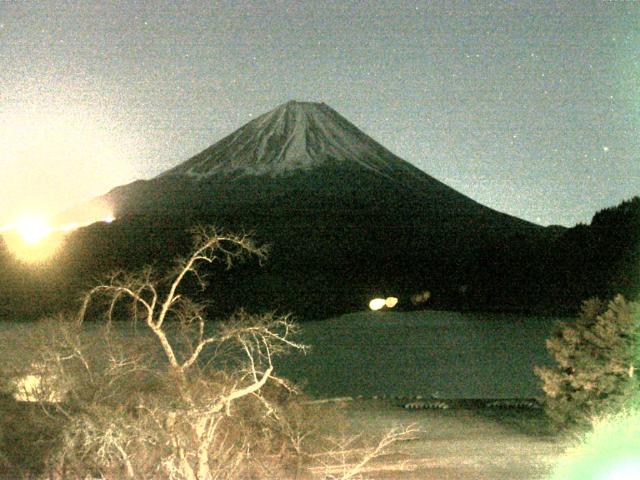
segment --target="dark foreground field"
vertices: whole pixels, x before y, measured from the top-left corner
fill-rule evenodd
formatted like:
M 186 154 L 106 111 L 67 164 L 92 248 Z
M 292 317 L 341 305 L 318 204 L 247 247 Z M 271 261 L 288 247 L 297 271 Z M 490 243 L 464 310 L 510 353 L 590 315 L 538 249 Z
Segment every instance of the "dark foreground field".
M 277 359 L 277 372 L 301 384 L 320 409 L 327 409 L 325 418 L 334 417 L 336 405 L 346 421 L 345 440 L 359 434 L 359 441 L 347 444 L 344 458 L 319 458 L 317 478 L 341 478 L 344 470 L 364 453 L 363 446 L 373 446 L 391 428 L 413 425 L 418 429 L 364 467 L 361 479 L 494 480 L 545 479 L 564 449 L 565 442 L 550 434 L 541 409 L 475 408 L 452 408 L 445 410 L 407 410 L 400 406 L 401 401 L 389 399 L 395 396 L 407 397 L 412 402 L 418 394 L 429 399 L 531 398 L 542 394 L 532 368 L 548 361 L 544 344 L 555 319 L 501 315 L 463 314 L 451 312 L 426 312 L 373 314 L 364 312 L 319 322 L 301 324 L 300 339 L 312 348 L 306 355 L 297 354 Z M 28 349 L 17 353 L 11 339 L 27 335 L 33 326 L 27 323 L 0 322 L 0 350 L 3 362 L 18 362 L 22 355 L 29 356 Z M 320 399 L 348 395 L 356 400 L 323 403 Z M 370 399 L 373 394 L 388 400 Z M 90 331 L 95 325 L 87 324 Z M 356 399 L 361 395 L 368 399 Z
M 565 448 L 565 442 L 549 433 L 541 410 L 513 409 L 461 409 L 408 411 L 388 401 L 374 400 L 358 400 L 339 403 L 340 408 L 348 421 L 351 433 L 360 435 L 372 443 L 391 427 L 415 424 L 419 432 L 391 447 L 390 452 L 373 461 L 364 469 L 363 477 L 373 479 L 472 480 L 523 480 L 548 478 L 551 469 Z M 339 473 L 340 466 L 335 466 L 335 473 Z

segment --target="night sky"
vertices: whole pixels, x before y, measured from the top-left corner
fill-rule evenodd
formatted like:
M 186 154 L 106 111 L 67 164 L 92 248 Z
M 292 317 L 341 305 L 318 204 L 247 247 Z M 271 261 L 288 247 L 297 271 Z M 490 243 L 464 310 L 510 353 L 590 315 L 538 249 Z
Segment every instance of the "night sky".
M 510 2 L 307 1 L 231 2 L 83 1 L 0 1 L 0 222 L 22 209 L 56 210 L 137 178 L 149 178 L 187 159 L 258 115 L 290 99 L 325 102 L 393 152 L 461 192 L 490 207 L 545 225 L 588 222 L 595 211 L 640 193 L 640 1 Z

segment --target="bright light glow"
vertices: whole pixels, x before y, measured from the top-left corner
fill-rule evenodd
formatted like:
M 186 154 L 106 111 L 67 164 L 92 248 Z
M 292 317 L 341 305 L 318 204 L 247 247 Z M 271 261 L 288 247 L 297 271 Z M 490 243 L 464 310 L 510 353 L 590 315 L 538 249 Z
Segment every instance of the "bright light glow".
M 568 449 L 555 467 L 551 480 L 628 480 L 640 478 L 640 409 L 636 407 L 631 407 L 616 414 L 603 416 L 595 419 L 592 430 L 585 435 L 573 448 Z
M 16 258 L 21 261 L 26 263 L 39 264 L 47 261 L 57 252 L 64 239 L 64 234 L 58 231 L 52 229 L 45 233 L 41 227 L 35 228 L 24 228 L 21 232 L 15 227 L 3 229 L 2 237 L 9 252 Z
M 640 459 L 637 459 L 619 464 L 614 467 L 602 480 L 635 480 L 640 479 Z
M 15 229 L 25 242 L 30 245 L 35 245 L 46 237 L 52 232 L 52 228 L 47 223 L 44 219 L 35 217 L 27 217 L 19 220 L 16 225 Z
M 398 302 L 398 298 L 396 297 L 387 297 L 385 301 L 385 306 L 388 308 L 392 308 L 396 306 Z
M 381 298 L 373 298 L 369 303 L 369 308 L 374 311 L 381 310 L 384 306 L 385 308 L 386 303 L 385 299 Z
M 9 251 L 20 260 L 27 263 L 41 263 L 49 259 L 56 253 L 63 243 L 66 235 L 82 227 L 98 222 L 112 223 L 116 218 L 111 214 L 107 214 L 104 218 L 100 216 L 98 219 L 81 222 L 72 222 L 53 227 L 49 225 L 47 221 L 38 217 L 26 216 L 14 223 L 0 227 L 0 232 Z
M 40 395 L 42 379 L 40 375 L 26 375 L 16 381 L 16 391 L 14 395 L 14 398 L 19 401 L 31 402 L 35 402 L 40 399 Z

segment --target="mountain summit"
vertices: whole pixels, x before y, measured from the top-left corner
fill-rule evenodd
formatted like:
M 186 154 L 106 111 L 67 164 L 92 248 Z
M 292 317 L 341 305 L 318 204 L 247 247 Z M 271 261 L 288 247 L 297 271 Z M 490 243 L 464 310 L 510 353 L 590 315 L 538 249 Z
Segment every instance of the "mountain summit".
M 255 119 L 184 163 L 167 172 L 162 176 L 181 175 L 202 178 L 217 174 L 232 175 L 285 175 L 297 170 L 307 170 L 329 162 L 336 164 L 354 162 L 370 170 L 380 172 L 399 159 L 360 130 L 330 107 L 323 103 L 290 101 Z

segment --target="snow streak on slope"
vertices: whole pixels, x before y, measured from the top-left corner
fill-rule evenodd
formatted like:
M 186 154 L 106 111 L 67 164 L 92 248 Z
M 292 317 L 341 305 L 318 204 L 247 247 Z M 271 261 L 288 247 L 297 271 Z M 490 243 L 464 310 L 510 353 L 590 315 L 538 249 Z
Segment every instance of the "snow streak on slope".
M 180 175 L 201 178 L 219 174 L 235 176 L 246 175 L 285 175 L 297 170 L 307 170 L 328 163 L 339 164 L 344 162 L 355 163 L 382 175 L 390 168 L 406 163 L 369 137 L 331 108 L 324 104 L 291 101 L 257 118 L 238 130 L 177 167 L 164 173 L 162 177 Z

